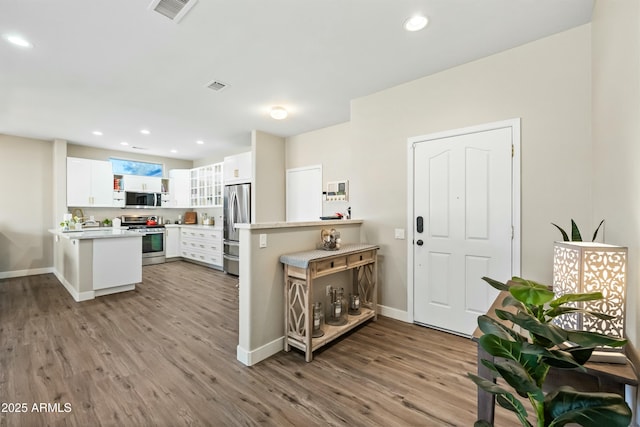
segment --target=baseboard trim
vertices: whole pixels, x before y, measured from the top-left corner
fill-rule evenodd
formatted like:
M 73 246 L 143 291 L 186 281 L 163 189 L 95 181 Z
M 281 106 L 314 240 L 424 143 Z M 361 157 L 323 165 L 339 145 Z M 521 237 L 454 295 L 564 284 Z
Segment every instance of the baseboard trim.
M 77 303 L 78 302 L 94 299 L 95 297 L 95 292 L 93 291 L 81 292 L 77 292 L 73 286 L 57 271 L 53 271 L 54 274 L 59 281 L 65 288 Z
M 238 345 L 237 348 L 237 360 L 247 366 L 252 366 L 283 350 L 284 346 L 284 337 L 281 337 L 254 350 L 247 350 Z
M 4 272 L 0 272 L 0 279 L 12 278 L 19 277 L 23 277 L 27 276 L 44 274 L 53 273 L 53 267 L 47 267 L 43 268 L 31 269 Z
M 407 319 L 409 319 L 407 310 L 405 311 L 381 305 L 378 305 L 378 314 L 387 317 L 407 323 L 412 323 Z

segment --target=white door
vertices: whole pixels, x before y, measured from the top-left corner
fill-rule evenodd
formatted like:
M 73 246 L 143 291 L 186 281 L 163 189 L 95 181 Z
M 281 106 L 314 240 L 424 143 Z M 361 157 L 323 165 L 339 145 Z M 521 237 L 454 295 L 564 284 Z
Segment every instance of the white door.
M 318 221 L 322 215 L 322 165 L 311 166 L 292 169 L 287 169 L 286 174 L 286 222 Z
M 485 314 L 498 293 L 481 279 L 484 275 L 504 282 L 512 276 L 512 127 L 499 128 L 456 135 L 414 143 L 414 187 L 413 238 L 414 322 L 470 336 L 476 328 L 478 315 Z

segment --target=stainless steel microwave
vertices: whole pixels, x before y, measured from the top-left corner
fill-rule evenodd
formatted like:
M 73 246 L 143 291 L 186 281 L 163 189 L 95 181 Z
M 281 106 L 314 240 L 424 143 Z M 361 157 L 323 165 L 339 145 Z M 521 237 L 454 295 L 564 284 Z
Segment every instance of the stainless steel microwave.
M 156 207 L 161 207 L 161 193 L 130 192 L 126 191 L 125 194 L 125 207 L 143 208 Z

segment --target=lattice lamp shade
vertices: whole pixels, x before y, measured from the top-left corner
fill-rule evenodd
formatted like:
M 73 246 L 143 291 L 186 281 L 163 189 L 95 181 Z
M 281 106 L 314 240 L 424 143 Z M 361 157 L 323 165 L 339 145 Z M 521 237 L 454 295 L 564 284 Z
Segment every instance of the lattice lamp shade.
M 578 293 L 601 292 L 605 298 L 601 300 L 576 303 L 581 304 L 584 309 L 601 312 L 616 317 L 612 320 L 601 320 L 592 316 L 575 313 L 564 315 L 556 319 L 558 325 L 566 329 L 581 330 L 600 333 L 622 338 L 624 338 L 627 248 L 599 243 L 583 242 L 554 242 L 553 284 L 554 292 L 559 296 L 569 293 Z

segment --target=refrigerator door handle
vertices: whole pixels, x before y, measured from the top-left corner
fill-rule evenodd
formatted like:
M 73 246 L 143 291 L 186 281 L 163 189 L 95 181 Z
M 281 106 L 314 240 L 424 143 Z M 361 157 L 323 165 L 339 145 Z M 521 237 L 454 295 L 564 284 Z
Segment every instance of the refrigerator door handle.
M 231 224 L 230 224 L 232 229 L 234 228 L 237 221 L 237 218 L 239 210 L 239 206 L 238 197 L 236 192 L 235 191 L 232 195 L 232 199 L 231 206 L 232 206 L 231 213 Z

